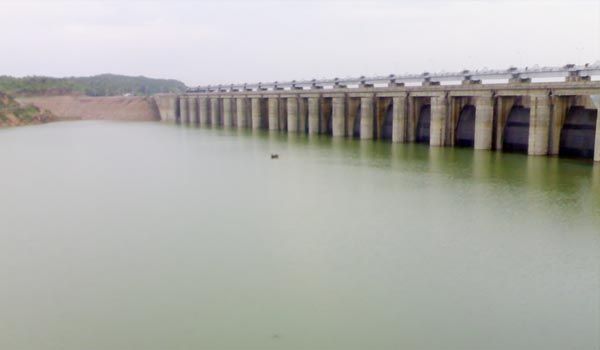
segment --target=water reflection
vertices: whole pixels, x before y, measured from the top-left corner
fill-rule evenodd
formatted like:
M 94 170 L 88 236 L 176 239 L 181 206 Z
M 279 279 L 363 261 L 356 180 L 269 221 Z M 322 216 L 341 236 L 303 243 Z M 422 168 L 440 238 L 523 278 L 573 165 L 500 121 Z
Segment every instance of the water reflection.
M 417 143 L 400 144 L 383 141 L 338 137 L 322 135 L 290 134 L 276 131 L 241 129 L 224 129 L 216 126 L 209 131 L 224 136 L 236 136 L 241 147 L 248 147 L 248 141 L 252 141 L 256 147 L 266 146 L 270 153 L 281 153 L 281 159 L 286 159 L 286 153 L 305 152 L 312 160 L 334 165 L 339 164 L 387 170 L 416 175 L 425 173 L 437 184 L 446 180 L 447 185 L 466 183 L 493 186 L 506 192 L 525 191 L 529 194 L 531 201 L 550 200 L 568 210 L 581 210 L 585 202 L 596 214 L 600 209 L 600 165 L 588 161 L 566 159 L 554 157 L 533 157 L 524 155 L 489 151 L 477 151 L 467 148 L 431 147 Z M 184 129 L 193 129 L 200 133 L 208 131 L 185 125 Z
M 565 159 L 554 157 L 532 157 L 520 154 L 514 154 L 491 151 L 477 151 L 466 148 L 429 147 L 421 144 L 394 144 L 389 142 L 346 138 L 334 138 L 322 135 L 289 134 L 274 132 L 255 131 L 251 135 L 247 133 L 237 134 L 261 138 L 267 141 L 270 148 L 284 151 L 303 149 L 316 159 L 325 162 L 341 162 L 351 165 L 385 169 L 406 173 L 421 174 L 425 172 L 430 176 L 437 176 L 448 182 L 484 184 L 499 187 L 505 187 L 507 192 L 525 190 L 531 193 L 532 199 L 546 198 L 540 193 L 554 193 L 559 199 L 556 204 L 576 209 L 583 203 L 594 203 L 593 207 L 598 207 L 600 188 L 600 166 L 586 161 Z M 583 190 L 592 188 L 591 192 Z
M 497 183 L 512 186 L 526 186 L 546 191 L 555 190 L 565 193 L 576 193 L 581 186 L 591 186 L 596 193 L 600 187 L 599 180 L 600 165 L 588 161 L 566 159 L 554 157 L 533 157 L 524 155 L 489 151 L 477 151 L 467 148 L 432 147 L 420 144 L 400 144 L 383 141 L 365 140 L 317 135 L 293 134 L 263 130 L 239 129 L 226 130 L 216 126 L 211 132 L 223 135 L 254 139 L 258 142 L 266 143 L 273 153 L 280 152 L 290 149 L 307 151 L 318 158 L 342 160 L 359 165 L 405 171 L 419 172 L 424 170 L 458 180 Z M 207 132 L 195 126 L 185 126 L 185 128 L 196 129 L 200 132 Z

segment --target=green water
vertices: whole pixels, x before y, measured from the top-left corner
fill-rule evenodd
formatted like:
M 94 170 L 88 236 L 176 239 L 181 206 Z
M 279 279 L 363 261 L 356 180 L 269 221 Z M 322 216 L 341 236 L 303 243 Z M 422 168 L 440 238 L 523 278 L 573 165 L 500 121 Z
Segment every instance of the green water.
M 14 350 L 247 349 L 450 349 L 596 350 L 600 348 L 600 166 L 580 161 L 379 142 L 205 129 L 155 123 L 69 122 L 0 130 L 0 349 Z M 270 153 L 278 153 L 281 159 L 271 160 Z

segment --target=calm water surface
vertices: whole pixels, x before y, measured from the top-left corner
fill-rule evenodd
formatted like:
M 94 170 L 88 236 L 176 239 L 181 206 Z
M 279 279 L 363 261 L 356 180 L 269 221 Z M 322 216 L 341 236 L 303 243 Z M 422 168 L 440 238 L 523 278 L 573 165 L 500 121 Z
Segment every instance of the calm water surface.
M 202 129 L 155 123 L 69 122 L 0 130 L 0 349 L 20 350 L 307 349 L 458 349 L 581 349 L 600 350 L 600 167 L 586 162 L 467 150 L 316 137 Z M 270 160 L 269 153 L 280 153 L 280 160 Z

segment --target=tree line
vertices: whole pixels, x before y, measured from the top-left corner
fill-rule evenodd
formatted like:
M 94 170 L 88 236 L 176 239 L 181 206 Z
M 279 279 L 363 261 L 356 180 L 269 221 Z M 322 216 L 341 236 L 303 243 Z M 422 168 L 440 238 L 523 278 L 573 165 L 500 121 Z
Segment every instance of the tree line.
M 18 78 L 9 76 L 0 76 L 0 91 L 16 96 L 44 96 L 57 95 L 80 94 L 91 96 L 116 96 L 128 94 L 139 96 L 151 95 L 158 93 L 177 93 L 185 91 L 186 87 L 182 82 L 170 79 L 156 79 L 139 76 L 135 77 L 110 74 L 105 74 L 89 77 L 77 77 L 55 78 L 40 76 L 34 76 Z

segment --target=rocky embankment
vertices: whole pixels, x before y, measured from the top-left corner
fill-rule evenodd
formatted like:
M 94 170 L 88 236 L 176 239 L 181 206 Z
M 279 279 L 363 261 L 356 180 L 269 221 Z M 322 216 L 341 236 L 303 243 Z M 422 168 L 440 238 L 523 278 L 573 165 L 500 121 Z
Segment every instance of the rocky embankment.
M 17 102 L 15 99 L 8 95 L 0 92 L 0 127 L 8 127 L 44 123 L 52 121 L 56 119 L 52 113 L 46 110 L 43 110 L 31 104 Z
M 123 96 L 107 97 L 71 96 L 42 96 L 38 97 L 24 97 L 18 99 L 21 104 L 31 104 L 43 110 L 47 110 L 56 116 L 56 120 L 112 120 L 135 121 L 160 120 L 158 109 L 154 100 L 152 97 L 127 97 Z

